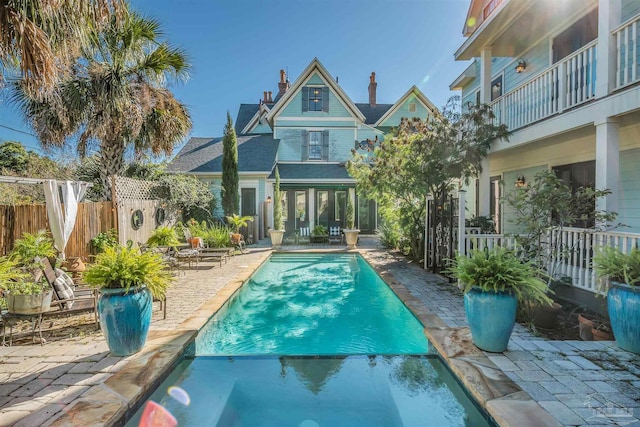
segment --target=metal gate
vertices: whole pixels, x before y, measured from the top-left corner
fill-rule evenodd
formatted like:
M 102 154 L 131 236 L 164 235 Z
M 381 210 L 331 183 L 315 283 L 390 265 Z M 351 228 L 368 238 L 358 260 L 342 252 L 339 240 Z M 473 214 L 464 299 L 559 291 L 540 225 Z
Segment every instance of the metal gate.
M 428 200 L 427 209 L 426 238 L 426 268 L 435 273 L 439 273 L 448 267 L 448 260 L 454 257 L 457 246 L 457 231 L 459 206 L 458 199 L 446 193 L 442 193 L 432 200 Z

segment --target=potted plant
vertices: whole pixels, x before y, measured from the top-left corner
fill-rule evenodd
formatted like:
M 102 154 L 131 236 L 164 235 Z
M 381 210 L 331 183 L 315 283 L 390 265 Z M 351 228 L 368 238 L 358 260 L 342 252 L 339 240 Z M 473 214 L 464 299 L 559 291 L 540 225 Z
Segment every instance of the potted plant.
M 327 242 L 329 237 L 328 234 L 328 229 L 324 226 L 320 224 L 318 224 L 313 229 L 310 237 L 310 241 L 313 243 L 320 243 Z
M 231 215 L 227 217 L 228 223 L 234 227 L 234 233 L 231 238 L 233 240 L 240 241 L 240 229 L 243 227 L 247 227 L 249 222 L 253 221 L 253 216 L 240 216 L 236 214 Z
M 275 174 L 274 205 L 273 209 L 274 229 L 269 230 L 269 233 L 273 248 L 278 249 L 281 247 L 283 237 L 285 232 L 282 217 L 282 198 L 280 190 L 280 179 L 278 167 L 276 165 Z
M 539 271 L 530 263 L 521 261 L 515 253 L 502 247 L 497 247 L 491 250 L 472 250 L 470 257 L 461 254 L 456 257 L 448 271 L 459 280 L 460 285 L 464 292 L 465 311 L 471 332 L 473 343 L 483 350 L 491 352 L 502 352 L 506 350 L 515 322 L 518 299 L 524 297 L 542 304 L 548 304 L 552 301 L 547 295 L 546 283 L 539 278 Z
M 21 238 L 15 241 L 14 246 L 9 256 L 9 258 L 15 261 L 22 266 L 30 270 L 39 270 L 39 265 L 38 260 L 41 258 L 51 258 L 55 257 L 56 253 L 53 242 L 45 230 L 40 230 L 33 234 L 24 232 Z
M 349 195 L 347 198 L 346 211 L 346 227 L 343 231 L 346 241 L 348 249 L 354 249 L 356 246 L 360 230 L 354 228 L 354 209 L 352 199 Z
M 0 257 L 0 288 L 6 295 L 8 312 L 15 314 L 29 314 L 40 313 L 48 311 L 50 307 L 52 295 L 52 290 L 47 283 L 36 277 L 28 273 L 21 268 L 19 263 L 6 257 Z M 38 271 L 38 276 L 42 275 Z M 34 267 L 33 263 L 30 267 Z
M 640 310 L 640 249 L 634 247 L 627 255 L 617 248 L 605 247 L 597 253 L 593 260 L 595 270 L 598 276 L 605 279 L 604 284 L 606 292 L 608 313 L 615 339 L 619 347 L 625 350 L 640 354 Z
M 167 226 L 162 226 L 153 230 L 148 240 L 147 239 L 147 244 L 149 247 L 168 246 L 175 246 L 179 244 L 175 230 L 171 227 Z
M 149 251 L 141 253 L 137 248 L 117 246 L 106 248 L 104 252 L 98 255 L 95 261 L 87 270 L 84 277 L 87 283 L 100 289 L 98 308 L 100 326 L 111 352 L 118 357 L 137 353 L 145 344 L 151 319 L 152 309 L 152 297 L 163 300 L 167 288 L 173 280 L 160 255 Z

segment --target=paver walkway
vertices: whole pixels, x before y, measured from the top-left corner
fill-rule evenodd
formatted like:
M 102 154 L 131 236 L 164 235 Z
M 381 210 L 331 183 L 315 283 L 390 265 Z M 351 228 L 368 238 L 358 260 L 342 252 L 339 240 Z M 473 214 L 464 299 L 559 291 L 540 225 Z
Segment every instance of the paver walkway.
M 613 341 L 598 342 L 594 341 L 553 341 L 534 336 L 525 328 L 517 323 L 507 351 L 501 354 L 485 353 L 500 369 L 562 424 L 567 426 L 626 425 L 640 426 L 640 356 L 619 349 Z M 426 272 L 418 266 L 407 263 L 405 259 L 380 250 L 369 254 L 400 282 L 429 309 L 438 316 L 450 327 L 467 327 L 462 295 L 455 286 L 447 283 L 440 277 Z
M 613 342 L 549 341 L 533 336 L 525 329 L 517 325 L 507 352 L 498 355 L 485 353 L 491 360 L 563 425 L 640 425 L 640 357 L 618 349 Z M 69 409 L 69 403 L 92 392 L 92 387 L 102 383 L 122 369 L 131 359 L 110 356 L 102 335 L 96 333 L 85 337 L 74 337 L 41 345 L 18 345 L 11 347 L 0 347 L 0 425 L 35 426 L 47 425 L 59 415 Z M 151 329 L 156 332 L 173 330 L 192 315 L 249 265 L 263 258 L 268 242 L 263 240 L 247 254 L 234 257 L 225 266 L 188 271 L 178 277 L 178 284 L 169 290 L 167 319 L 163 320 L 156 306 Z M 437 315 L 450 327 L 466 327 L 462 297 L 456 288 L 404 259 L 379 248 L 375 239 L 361 238 L 358 246 L 390 273 L 430 310 Z M 298 249 L 343 249 L 336 245 L 326 246 L 303 245 Z M 98 420 L 91 425 L 101 425 Z

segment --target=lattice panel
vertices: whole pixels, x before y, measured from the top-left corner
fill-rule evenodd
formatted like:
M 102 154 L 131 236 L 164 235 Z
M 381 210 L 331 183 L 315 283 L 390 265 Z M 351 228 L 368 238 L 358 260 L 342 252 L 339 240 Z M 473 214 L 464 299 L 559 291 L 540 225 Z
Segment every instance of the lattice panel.
M 130 178 L 119 176 L 115 176 L 115 196 L 117 204 L 120 208 L 125 201 L 138 200 L 155 200 L 163 197 L 163 187 L 156 182 L 152 181 L 147 181 Z

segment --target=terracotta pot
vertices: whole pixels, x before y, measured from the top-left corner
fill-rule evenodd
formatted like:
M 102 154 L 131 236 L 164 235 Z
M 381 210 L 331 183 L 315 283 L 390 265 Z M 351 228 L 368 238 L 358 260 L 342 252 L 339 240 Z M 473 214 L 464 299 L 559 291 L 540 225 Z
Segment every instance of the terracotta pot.
M 561 310 L 562 310 L 562 306 L 559 304 L 554 302 L 552 305 L 538 305 L 535 309 L 534 320 L 534 324 L 539 327 L 545 329 L 555 329 L 557 322 L 557 317 Z
M 598 330 L 594 326 L 591 331 L 593 338 L 594 341 L 610 341 L 614 340 L 614 338 L 613 334 L 609 331 Z
M 69 257 L 65 262 L 65 267 L 67 271 L 72 272 L 82 272 L 86 270 L 86 267 L 81 258 L 77 257 Z
M 591 341 L 594 339 L 592 331 L 594 325 L 593 321 L 584 316 L 581 313 L 578 317 L 579 325 L 579 335 L 582 340 L 587 341 Z

